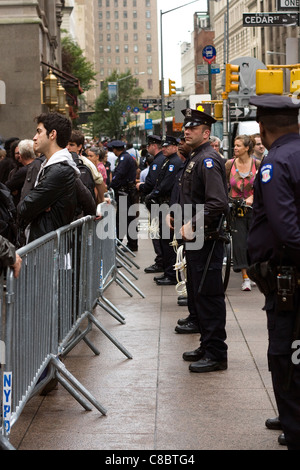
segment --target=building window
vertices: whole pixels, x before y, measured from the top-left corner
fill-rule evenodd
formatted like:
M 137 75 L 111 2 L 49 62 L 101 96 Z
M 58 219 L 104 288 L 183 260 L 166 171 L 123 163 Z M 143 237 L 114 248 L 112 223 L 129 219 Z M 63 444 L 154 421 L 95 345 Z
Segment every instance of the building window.
M 134 56 L 134 63 L 137 64 L 138 64 L 138 56 Z
M 152 73 L 152 67 L 148 67 L 147 70 L 148 75 L 152 75 L 153 71 Z
M 106 19 L 110 19 L 110 11 L 106 11 Z
M 133 12 L 133 18 L 137 18 L 137 12 L 135 9 Z
M 117 8 L 118 8 L 118 0 L 114 0 L 114 7 Z
M 114 17 L 116 20 L 119 19 L 119 12 L 117 11 L 114 12 Z
M 147 56 L 147 63 L 150 64 L 152 63 L 152 56 Z
M 149 79 L 147 80 L 148 84 L 148 90 L 153 90 L 153 80 L 151 79 Z
M 119 30 L 119 23 L 117 22 L 115 22 L 115 30 Z
M 151 18 L 151 11 L 147 10 L 146 13 L 146 18 Z
M 150 53 L 152 52 L 152 45 L 151 44 L 147 44 L 147 52 Z
M 134 52 L 137 53 L 138 53 L 138 45 L 134 45 Z
M 124 62 L 125 64 L 129 64 L 129 60 L 128 56 L 125 56 L 124 58 Z
M 124 30 L 128 30 L 128 23 L 126 22 L 124 22 Z
M 124 52 L 127 53 L 129 52 L 129 46 L 125 44 L 124 47 Z
M 151 28 L 151 22 L 148 22 L 147 20 L 146 25 L 146 29 L 150 30 Z
M 124 42 L 128 42 L 128 33 L 124 33 Z
M 147 33 L 146 35 L 146 39 L 147 41 L 151 41 L 151 33 Z
M 107 53 L 111 53 L 111 47 L 109 44 L 107 47 Z
M 136 30 L 138 29 L 138 25 L 137 22 L 133 22 L 133 29 Z
M 111 25 L 110 22 L 107 22 L 106 25 L 106 29 L 109 30 L 110 30 Z

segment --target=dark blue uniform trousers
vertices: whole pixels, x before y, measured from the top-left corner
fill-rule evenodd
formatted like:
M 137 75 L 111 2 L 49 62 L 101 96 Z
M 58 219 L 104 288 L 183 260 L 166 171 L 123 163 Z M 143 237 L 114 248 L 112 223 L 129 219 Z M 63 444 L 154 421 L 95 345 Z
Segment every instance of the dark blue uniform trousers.
M 200 347 L 205 353 L 204 357 L 219 361 L 227 360 L 226 330 L 226 307 L 222 276 L 223 250 L 223 242 L 217 241 L 213 252 L 209 268 L 205 276 L 203 286 L 201 292 L 199 292 L 199 287 L 204 274 L 206 262 L 213 245 L 213 241 L 205 241 L 202 250 L 189 250 L 187 243 L 185 253 L 187 265 L 187 275 L 188 297 L 189 309 L 190 313 L 196 313 L 198 323 L 200 332 Z
M 300 364 L 298 364 L 300 357 L 299 345 L 296 349 L 292 348 L 293 340 L 300 339 L 300 337 L 296 338 L 294 333 L 297 316 L 296 310 L 283 312 L 276 309 L 275 302 L 273 298 L 273 308 L 269 309 L 270 303 L 270 298 L 266 305 L 267 313 L 269 341 L 268 354 L 269 369 L 271 373 L 273 388 L 283 432 L 284 432 L 287 444 L 289 450 L 300 450 Z M 296 304 L 300 303 L 298 298 Z M 292 361 L 293 357 L 294 363 Z

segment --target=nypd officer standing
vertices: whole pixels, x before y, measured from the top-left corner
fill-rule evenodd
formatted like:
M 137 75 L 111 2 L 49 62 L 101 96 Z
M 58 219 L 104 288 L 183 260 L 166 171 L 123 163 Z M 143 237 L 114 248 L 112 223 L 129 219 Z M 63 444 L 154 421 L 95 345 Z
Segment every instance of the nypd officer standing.
M 162 140 L 160 136 L 156 135 L 152 135 L 148 137 L 147 144 L 147 149 L 149 154 L 153 155 L 154 159 L 149 169 L 149 171 L 145 181 L 145 183 L 138 183 L 137 188 L 141 196 L 145 197 L 148 194 L 152 191 L 155 185 L 157 178 L 157 176 L 164 161 L 165 161 L 165 157 L 162 151 Z M 144 270 L 147 273 L 154 273 L 163 272 L 163 263 L 161 241 L 162 240 L 154 238 L 152 242 L 155 253 L 155 262 Z
M 173 136 L 166 136 L 162 146 L 162 151 L 165 159 L 157 175 L 155 185 L 151 193 L 146 196 L 145 200 L 146 206 L 148 200 L 159 205 L 165 204 L 169 206 L 172 190 L 176 182 L 176 178 L 178 171 L 183 167 L 183 162 L 177 153 L 179 141 Z M 170 244 L 173 240 L 173 233 L 170 237 L 170 231 L 163 229 L 166 227 L 164 218 L 160 211 L 159 218 L 159 229 L 162 253 L 162 260 L 164 271 L 163 276 L 154 277 L 155 284 L 164 286 L 177 284 L 174 266 L 176 262 L 176 254 L 173 248 Z
M 257 106 L 257 120 L 259 124 L 262 143 L 270 151 L 264 158 L 254 185 L 253 219 L 248 238 L 248 249 L 251 265 L 248 271 L 250 278 L 256 279 L 258 287 L 265 295 L 265 306 L 269 336 L 268 351 L 268 360 L 279 417 L 265 422 L 268 428 L 268 421 L 277 421 L 284 433 L 285 439 L 289 450 L 300 450 L 300 366 L 299 362 L 300 318 L 300 291 L 299 287 L 300 257 L 300 140 L 298 122 L 300 103 L 298 99 L 285 96 L 266 95 L 249 99 L 251 104 Z
M 198 110 L 187 109 L 182 111 L 184 117 L 185 141 L 193 149 L 186 162 L 181 182 L 180 193 L 180 203 L 184 213 L 184 204 L 192 208 L 192 220 L 185 222 L 180 231 L 185 242 L 185 252 L 188 271 L 187 275 L 189 286 L 189 301 L 193 301 L 196 312 L 200 333 L 200 345 L 197 349 L 183 354 L 183 359 L 192 362 L 188 368 L 193 372 L 207 372 L 227 369 L 226 320 L 226 311 L 224 291 L 222 279 L 223 243 L 218 237 L 224 214 L 228 211 L 228 199 L 224 160 L 212 147 L 209 141 L 211 125 L 216 120 L 209 115 Z M 199 215 L 199 204 L 204 208 L 204 246 L 196 246 L 192 249 L 193 243 L 188 243 L 198 231 L 197 226 Z M 209 259 L 209 269 L 205 268 Z M 197 244 L 197 234 L 194 241 Z
M 117 158 L 116 165 L 110 186 L 116 193 L 117 211 L 117 238 L 122 240 L 126 234 L 127 238 L 127 247 L 132 251 L 138 251 L 138 236 L 137 232 L 131 233 L 133 229 L 130 231 L 130 224 L 138 215 L 136 212 L 135 216 L 129 215 L 129 206 L 136 204 L 138 202 L 135 184 L 136 184 L 136 161 L 130 154 L 126 152 L 125 148 L 126 142 L 116 140 L 111 142 L 111 146 Z M 125 215 L 121 209 L 121 197 L 126 197 L 126 213 Z M 124 230 L 121 230 L 120 220 L 122 221 L 124 226 Z M 124 217 L 124 216 L 126 216 L 126 221 Z

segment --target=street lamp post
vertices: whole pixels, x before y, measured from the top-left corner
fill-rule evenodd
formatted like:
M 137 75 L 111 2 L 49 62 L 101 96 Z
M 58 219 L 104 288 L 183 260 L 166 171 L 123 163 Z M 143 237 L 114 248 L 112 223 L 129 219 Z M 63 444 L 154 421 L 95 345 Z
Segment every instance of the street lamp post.
M 165 139 L 165 105 L 164 86 L 164 81 L 163 60 L 163 42 L 162 23 L 162 19 L 163 15 L 171 12 L 200 0 L 193 0 L 193 1 L 169 10 L 164 12 L 160 9 L 160 29 L 161 51 L 161 101 L 162 131 L 162 138 Z

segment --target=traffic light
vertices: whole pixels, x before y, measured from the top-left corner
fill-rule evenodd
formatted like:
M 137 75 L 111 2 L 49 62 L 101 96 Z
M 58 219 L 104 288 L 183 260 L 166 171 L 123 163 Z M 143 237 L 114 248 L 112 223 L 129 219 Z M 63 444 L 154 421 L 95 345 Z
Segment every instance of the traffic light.
M 227 64 L 226 65 L 225 86 L 225 91 L 226 93 L 230 93 L 232 91 L 238 92 L 239 88 L 239 84 L 237 83 L 232 83 L 235 82 L 239 82 L 240 78 L 238 74 L 240 70 L 240 69 L 239 65 Z
M 169 81 L 169 96 L 176 94 L 176 92 L 175 81 L 172 81 L 170 78 Z
M 214 118 L 218 120 L 221 120 L 223 117 L 223 103 L 221 102 L 219 103 L 215 103 L 214 106 Z
M 256 95 L 269 94 L 275 94 L 282 95 L 283 93 L 284 86 L 283 73 L 283 69 L 277 70 L 256 69 Z

